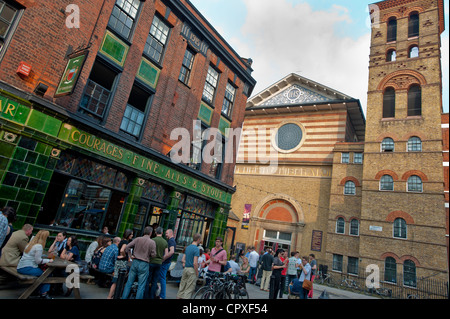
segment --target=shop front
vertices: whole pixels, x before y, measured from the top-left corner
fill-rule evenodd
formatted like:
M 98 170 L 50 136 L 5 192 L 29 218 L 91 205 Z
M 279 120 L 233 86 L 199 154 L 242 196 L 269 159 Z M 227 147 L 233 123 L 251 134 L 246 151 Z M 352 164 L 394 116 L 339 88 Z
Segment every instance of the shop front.
M 50 115 L 42 109 L 35 108 L 33 104 L 10 94 L 0 93 L 2 111 L 0 117 L 0 206 L 14 206 L 18 214 L 16 229 L 27 223 L 33 224 L 36 229 L 48 229 L 52 233 L 63 230 L 70 234 L 76 234 L 87 242 L 96 238 L 106 226 L 109 234 L 121 236 L 126 229 L 132 229 L 136 236 L 140 236 L 146 226 L 173 228 L 180 247 L 191 243 L 193 234 L 200 233 L 206 246 L 218 236 L 224 236 L 233 189 L 208 177 L 201 176 L 187 166 L 172 163 L 168 157 L 132 144 L 125 143 L 116 137 L 60 116 Z

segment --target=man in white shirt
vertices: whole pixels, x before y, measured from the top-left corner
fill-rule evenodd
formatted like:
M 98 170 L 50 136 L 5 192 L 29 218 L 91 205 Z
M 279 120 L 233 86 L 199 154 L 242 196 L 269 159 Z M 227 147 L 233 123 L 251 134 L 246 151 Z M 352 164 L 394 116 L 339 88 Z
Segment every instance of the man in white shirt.
M 256 276 L 258 263 L 259 259 L 259 254 L 255 251 L 255 247 L 254 246 L 250 246 L 252 247 L 248 247 L 252 250 L 251 251 L 248 258 L 249 262 L 250 269 L 249 274 L 249 279 L 252 284 L 254 284 L 256 280 Z

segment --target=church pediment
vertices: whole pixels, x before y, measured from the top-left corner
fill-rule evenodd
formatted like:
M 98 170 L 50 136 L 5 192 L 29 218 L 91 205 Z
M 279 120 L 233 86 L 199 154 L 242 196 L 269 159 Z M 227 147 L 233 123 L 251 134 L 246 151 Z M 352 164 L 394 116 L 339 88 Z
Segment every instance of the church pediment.
M 292 73 L 250 99 L 248 100 L 247 109 L 252 108 L 270 107 L 296 105 L 320 104 L 325 103 L 331 103 L 337 101 L 348 100 L 352 100 L 353 98 L 323 85 L 298 75 L 299 74 Z

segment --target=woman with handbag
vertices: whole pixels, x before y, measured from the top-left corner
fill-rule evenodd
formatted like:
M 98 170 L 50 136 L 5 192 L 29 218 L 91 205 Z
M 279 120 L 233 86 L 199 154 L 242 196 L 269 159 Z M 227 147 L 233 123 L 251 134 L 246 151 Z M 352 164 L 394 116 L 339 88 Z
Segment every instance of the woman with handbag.
M 311 289 L 312 289 L 311 274 L 311 267 L 309 263 L 308 262 L 308 257 L 302 257 L 302 263 L 300 266 L 301 270 L 301 274 L 299 280 L 301 284 L 303 289 L 300 289 L 300 299 L 308 299 L 308 294 Z

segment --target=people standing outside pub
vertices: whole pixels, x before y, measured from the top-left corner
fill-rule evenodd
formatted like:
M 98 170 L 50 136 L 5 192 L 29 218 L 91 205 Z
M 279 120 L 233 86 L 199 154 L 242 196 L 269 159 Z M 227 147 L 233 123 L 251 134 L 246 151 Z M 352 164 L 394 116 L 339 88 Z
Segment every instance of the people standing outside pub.
M 132 261 L 131 267 L 128 275 L 128 279 L 122 295 L 122 299 L 127 299 L 129 295 L 132 286 L 136 278 L 138 278 L 138 287 L 136 297 L 136 299 L 143 299 L 145 288 L 149 274 L 149 267 L 150 259 L 156 255 L 156 244 L 150 237 L 153 229 L 150 225 L 144 228 L 143 236 L 135 239 L 126 246 L 125 252 L 128 254 L 133 250 L 131 257 Z
M 197 233 L 193 237 L 193 242 L 185 250 L 185 254 L 182 260 L 184 267 L 183 273 L 181 279 L 179 289 L 177 295 L 177 299 L 190 299 L 195 289 L 198 276 L 198 266 L 199 250 L 198 246 L 201 242 L 201 235 Z
M 308 257 L 304 256 L 306 257 L 302 257 L 302 265 L 300 266 L 301 270 L 301 273 L 299 279 L 301 286 L 302 284 L 302 289 L 300 289 L 300 299 L 308 299 L 308 296 L 309 290 L 303 288 L 303 284 L 305 279 L 311 280 L 311 267 L 309 263 L 308 262 Z
M 212 248 L 211 251 L 210 259 L 206 262 L 208 265 L 208 273 L 214 273 L 221 272 L 222 270 L 222 266 L 225 266 L 227 263 L 227 253 L 223 247 L 222 248 L 223 243 L 223 239 L 220 237 L 216 237 L 215 243 L 215 247 Z
M 250 248 L 250 252 L 248 257 L 250 268 L 249 276 L 249 280 L 251 284 L 254 284 L 256 281 L 257 268 L 259 260 L 259 255 L 256 251 L 254 246 L 252 246 L 248 248 Z
M 153 239 L 156 245 L 156 255 L 150 259 L 149 270 L 149 274 L 144 295 L 144 299 L 155 299 L 157 288 L 157 283 L 159 279 L 160 274 L 160 270 L 166 250 L 168 249 L 168 244 L 166 240 L 162 237 L 163 233 L 163 227 L 157 227 L 154 231 L 156 235 Z M 151 288 L 148 286 L 151 285 Z
M 261 263 L 261 267 L 263 272 L 261 280 L 260 289 L 265 291 L 269 291 L 270 277 L 271 279 L 272 271 L 272 266 L 274 258 L 272 249 L 269 247 L 266 248 L 266 253 L 262 256 Z
M 311 276 L 312 288 L 314 284 L 314 281 L 317 269 L 317 262 L 314 254 L 310 254 L 309 257 L 309 263 L 311 267 Z M 308 294 L 309 299 L 310 298 L 313 298 L 313 289 L 311 289 Z
M 159 273 L 159 281 L 161 285 L 160 290 L 159 299 L 166 299 L 166 279 L 167 273 L 170 267 L 175 251 L 176 247 L 176 243 L 174 234 L 172 229 L 167 229 L 165 233 L 166 239 L 167 237 L 167 242 L 168 246 L 165 252 L 162 264 Z

